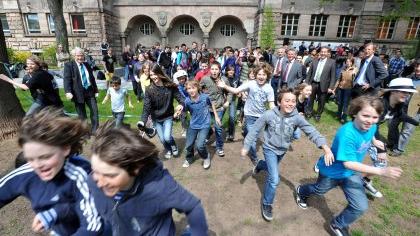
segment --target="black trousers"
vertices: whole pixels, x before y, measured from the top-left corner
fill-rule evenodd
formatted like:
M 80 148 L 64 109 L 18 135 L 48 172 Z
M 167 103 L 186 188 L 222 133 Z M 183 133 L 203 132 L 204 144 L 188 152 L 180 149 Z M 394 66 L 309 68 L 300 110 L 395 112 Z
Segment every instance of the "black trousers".
M 324 108 L 327 98 L 328 93 L 326 92 L 321 92 L 321 90 L 320 83 L 314 82 L 311 83 L 312 88 L 312 92 L 310 97 L 309 106 L 309 110 L 312 114 L 312 115 L 316 117 L 320 117 L 323 112 Z M 318 107 L 316 112 L 313 111 L 313 107 L 315 102 L 316 99 L 318 102 Z
M 91 132 L 94 133 L 97 129 L 99 124 L 99 120 L 98 109 L 96 99 L 94 96 L 84 97 L 85 103 L 79 103 L 75 102 L 75 105 L 76 111 L 80 119 L 85 120 L 87 119 L 87 115 L 85 105 L 87 105 L 90 111 L 91 127 Z

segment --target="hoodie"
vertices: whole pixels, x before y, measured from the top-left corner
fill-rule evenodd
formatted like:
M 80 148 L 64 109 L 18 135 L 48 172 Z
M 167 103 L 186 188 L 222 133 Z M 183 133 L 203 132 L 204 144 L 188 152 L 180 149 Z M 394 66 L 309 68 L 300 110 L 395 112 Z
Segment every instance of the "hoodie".
M 322 145 L 326 145 L 326 139 L 310 124 L 305 120 L 303 116 L 299 115 L 295 108 L 290 114 L 284 114 L 276 107 L 271 110 L 266 111 L 254 124 L 253 129 L 249 132 L 244 141 L 244 148 L 249 151 L 252 144 L 256 142 L 260 130 L 264 129 L 264 142 L 263 147 L 272 150 L 277 155 L 282 155 L 286 153 L 293 139 L 293 133 L 296 128 L 300 128 L 308 137 L 312 142 L 316 144 L 319 149 Z

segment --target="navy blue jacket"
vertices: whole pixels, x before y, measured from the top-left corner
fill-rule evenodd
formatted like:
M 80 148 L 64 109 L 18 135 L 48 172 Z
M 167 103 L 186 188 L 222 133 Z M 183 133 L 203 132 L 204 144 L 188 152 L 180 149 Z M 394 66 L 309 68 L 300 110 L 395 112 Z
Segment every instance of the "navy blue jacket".
M 175 227 L 172 215 L 172 209 L 176 209 L 179 212 L 186 214 L 192 235 L 207 235 L 208 228 L 205 217 L 204 211 L 199 200 L 175 181 L 166 169 L 163 169 L 162 163 L 158 162 L 153 166 L 145 167 L 146 171 L 141 170 L 141 174 L 137 176 L 131 190 L 116 195 L 122 194 L 121 200 L 115 200 L 111 197 L 107 197 L 96 185 L 92 178 L 88 182 L 100 214 L 107 223 L 112 225 L 113 236 L 124 236 L 128 235 L 133 236 L 139 235 L 170 236 L 175 235 Z
M 20 196 L 26 197 L 31 203 L 32 208 L 43 224 L 45 229 L 49 229 L 59 235 L 101 235 L 103 228 L 101 219 L 96 209 L 92 196 L 89 192 L 87 181 L 90 170 L 90 164 L 85 160 L 78 156 L 73 156 L 66 160 L 62 169 L 51 181 L 42 181 L 30 166 L 26 164 L 14 170 L 0 179 L 0 208 L 1 208 Z

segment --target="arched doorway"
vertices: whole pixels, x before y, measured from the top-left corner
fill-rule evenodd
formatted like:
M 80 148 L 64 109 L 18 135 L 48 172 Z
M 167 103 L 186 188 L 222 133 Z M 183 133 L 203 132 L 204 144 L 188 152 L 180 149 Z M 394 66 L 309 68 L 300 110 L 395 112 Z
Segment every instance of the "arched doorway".
M 246 33 L 241 20 L 234 16 L 224 16 L 217 19 L 212 29 L 209 34 L 209 48 L 222 48 L 226 46 L 230 46 L 237 49 L 245 47 L 247 42 Z
M 125 33 L 127 35 L 127 39 L 126 43 L 132 47 L 130 48 L 135 48 L 138 43 L 144 46 L 149 47 L 153 46 L 157 42 L 161 42 L 161 33 L 154 20 L 147 16 L 143 15 L 139 15 L 132 18 L 128 23 Z
M 179 46 L 184 42 L 189 48 L 193 42 L 201 42 L 203 37 L 203 33 L 201 29 L 197 20 L 191 16 L 187 15 L 182 15 L 174 18 L 171 23 L 168 29 L 167 33 L 168 39 L 168 44 L 172 47 L 177 45 Z

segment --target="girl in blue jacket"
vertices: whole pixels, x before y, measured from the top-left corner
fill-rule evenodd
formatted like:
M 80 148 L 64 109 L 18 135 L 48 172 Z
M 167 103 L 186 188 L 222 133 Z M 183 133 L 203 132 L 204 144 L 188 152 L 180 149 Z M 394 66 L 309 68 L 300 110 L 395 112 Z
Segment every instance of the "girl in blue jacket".
M 47 109 L 24 119 L 21 127 L 18 141 L 23 150 L 23 154 L 27 163 L 14 170 L 0 179 L 0 209 L 21 195 L 29 199 L 33 210 L 36 214 L 32 223 L 32 229 L 35 233 L 50 231 L 50 235 L 102 235 L 103 227 L 100 217 L 96 209 L 92 196 L 89 192 L 87 184 L 88 173 L 90 172 L 90 164 L 77 154 L 82 150 L 83 137 L 86 137 L 89 131 L 86 123 L 80 120 L 62 116 L 62 111 Z
M 107 123 L 98 130 L 92 146 L 92 153 L 91 162 L 93 171 L 89 184 L 100 214 L 112 227 L 113 235 L 131 236 L 140 235 L 157 235 L 168 236 L 175 235 L 175 226 L 172 216 L 173 209 L 186 214 L 192 235 L 207 235 L 208 229 L 204 212 L 199 199 L 194 196 L 177 183 L 158 159 L 158 150 L 154 144 L 141 137 L 135 132 L 126 128 L 120 129 L 114 128 L 111 123 Z

